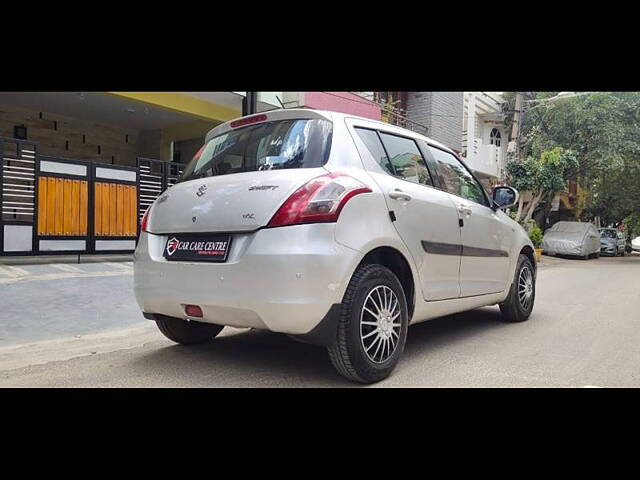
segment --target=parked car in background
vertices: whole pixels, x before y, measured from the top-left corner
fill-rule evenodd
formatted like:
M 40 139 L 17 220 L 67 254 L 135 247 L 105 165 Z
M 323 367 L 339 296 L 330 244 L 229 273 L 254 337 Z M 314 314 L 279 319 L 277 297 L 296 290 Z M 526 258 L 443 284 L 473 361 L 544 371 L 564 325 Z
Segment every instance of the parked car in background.
M 518 193 L 506 185 L 494 188 L 492 197 L 452 150 L 417 133 L 391 125 L 343 114 L 303 109 L 272 111 L 228 122 L 208 132 L 205 146 L 187 166 L 179 182 L 160 196 L 144 214 L 134 262 L 134 294 L 145 317 L 155 321 L 163 335 L 180 344 L 208 343 L 227 325 L 284 333 L 300 340 L 325 346 L 338 373 L 351 380 L 368 384 L 388 377 L 403 353 L 409 324 L 489 305 L 498 305 L 506 322 L 522 322 L 529 318 L 535 301 L 536 265 L 533 246 L 525 231 L 502 210 L 517 203 Z
M 640 252 L 640 236 L 638 236 L 631 241 L 631 247 L 633 251 L 637 251 Z
M 606 255 L 617 256 L 619 255 L 624 256 L 626 253 L 626 237 L 622 232 L 614 228 L 602 228 L 599 230 L 600 234 L 600 254 Z
M 600 234 L 593 224 L 589 223 L 578 222 L 560 221 L 546 231 L 542 243 L 542 247 L 545 254 L 550 255 L 564 255 L 581 257 L 585 259 L 590 258 L 597 258 L 600 254 Z

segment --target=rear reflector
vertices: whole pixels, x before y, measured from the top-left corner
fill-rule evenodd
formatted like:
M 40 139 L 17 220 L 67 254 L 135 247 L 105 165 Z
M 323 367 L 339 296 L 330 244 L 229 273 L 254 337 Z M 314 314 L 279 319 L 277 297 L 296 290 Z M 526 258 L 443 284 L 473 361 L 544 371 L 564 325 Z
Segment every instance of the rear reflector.
M 263 114 L 261 115 L 257 115 L 240 119 L 230 123 L 230 128 L 236 128 L 259 122 L 266 121 L 267 116 Z
M 202 310 L 199 306 L 193 305 L 186 305 L 185 308 L 185 312 L 187 316 L 192 317 L 202 318 L 203 314 Z

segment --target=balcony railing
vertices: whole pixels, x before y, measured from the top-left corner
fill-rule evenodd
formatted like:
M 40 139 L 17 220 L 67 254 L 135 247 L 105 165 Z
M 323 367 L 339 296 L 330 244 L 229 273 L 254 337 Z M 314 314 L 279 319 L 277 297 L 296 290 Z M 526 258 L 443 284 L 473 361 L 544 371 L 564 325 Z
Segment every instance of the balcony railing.
M 499 177 L 502 164 L 502 152 L 501 148 L 495 145 L 485 144 L 479 139 L 475 138 L 471 147 L 468 146 L 468 139 L 463 135 L 463 150 L 467 150 L 466 160 L 470 167 L 475 170 L 491 176 Z

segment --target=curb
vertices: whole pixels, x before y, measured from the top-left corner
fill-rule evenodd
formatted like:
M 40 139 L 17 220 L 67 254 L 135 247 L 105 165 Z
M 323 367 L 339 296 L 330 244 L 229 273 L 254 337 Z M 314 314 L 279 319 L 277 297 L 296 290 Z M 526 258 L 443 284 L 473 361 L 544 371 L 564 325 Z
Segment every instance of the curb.
M 133 254 L 88 255 L 83 254 L 77 255 L 53 255 L 31 256 L 20 256 L 0 257 L 0 265 L 28 265 L 60 263 L 72 263 L 76 264 L 87 263 L 114 262 L 129 262 L 133 261 Z

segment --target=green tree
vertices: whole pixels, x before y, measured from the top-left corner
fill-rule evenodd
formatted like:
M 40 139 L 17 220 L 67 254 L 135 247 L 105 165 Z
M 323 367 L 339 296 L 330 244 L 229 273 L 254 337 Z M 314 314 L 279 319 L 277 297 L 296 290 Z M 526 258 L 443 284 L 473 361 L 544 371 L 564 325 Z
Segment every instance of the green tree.
M 520 180 L 522 191 L 533 191 L 538 180 L 524 178 L 524 171 L 535 171 L 536 162 L 529 159 L 541 159 L 544 152 L 552 151 L 556 146 L 574 153 L 576 163 L 574 167 L 563 172 L 564 180 L 576 180 L 587 192 L 585 207 L 581 213 L 583 221 L 599 215 L 606 224 L 618 223 L 630 215 L 640 215 L 640 92 L 598 92 L 552 101 L 541 101 L 555 96 L 558 92 L 525 92 L 524 96 L 528 106 L 524 115 L 519 142 L 521 157 L 512 161 L 517 164 L 512 167 L 508 165 L 508 171 L 513 171 Z M 504 94 L 507 101 L 507 123 L 512 121 L 515 94 Z
M 535 248 L 540 248 L 543 238 L 543 232 L 541 228 L 536 225 L 531 231 L 529 234 L 529 237 L 534 245 Z
M 557 146 L 547 150 L 542 151 L 539 156 L 531 155 L 522 160 L 518 159 L 507 163 L 507 170 L 510 176 L 510 182 L 517 190 L 531 192 L 532 198 L 524 212 L 523 208 L 523 200 L 521 195 L 515 220 L 524 223 L 530 221 L 537 207 L 543 199 L 552 199 L 556 193 L 564 190 L 567 177 L 578 165 L 575 153 Z

